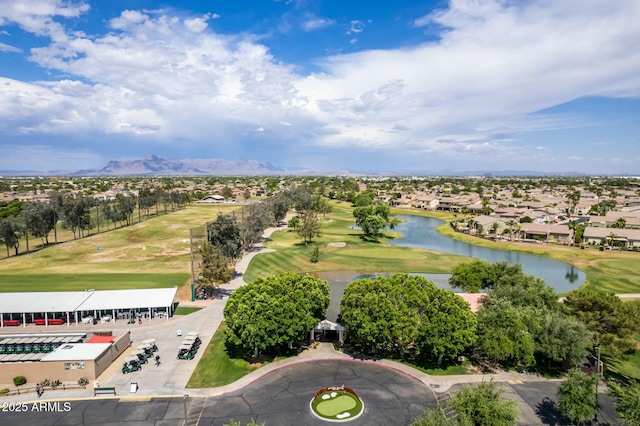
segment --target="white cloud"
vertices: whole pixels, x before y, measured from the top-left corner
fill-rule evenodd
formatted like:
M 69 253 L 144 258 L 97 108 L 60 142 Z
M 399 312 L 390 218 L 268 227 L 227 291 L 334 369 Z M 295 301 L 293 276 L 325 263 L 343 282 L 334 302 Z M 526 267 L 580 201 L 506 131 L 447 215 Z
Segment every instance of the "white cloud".
M 0 42 L 0 51 L 6 52 L 21 53 L 22 53 L 22 49 Z
M 16 23 L 24 30 L 37 35 L 45 35 L 50 37 L 55 40 L 65 39 L 65 34 L 64 27 L 60 24 L 54 21 L 53 17 L 73 18 L 77 17 L 89 10 L 89 4 L 82 0 L 75 1 L 63 0 L 0 0 L 0 26 L 6 25 L 10 23 Z
M 347 35 L 356 34 L 363 32 L 365 27 L 367 23 L 371 23 L 371 20 L 369 20 L 365 23 L 364 21 L 356 20 L 351 20 L 349 29 L 346 33 Z
M 315 16 L 310 16 L 303 22 L 302 22 L 301 26 L 304 31 L 309 32 L 324 28 L 335 25 L 336 22 L 334 20 L 326 18 L 319 18 Z
M 207 20 L 212 19 L 216 19 L 219 15 L 206 14 L 201 17 L 186 19 L 184 21 L 185 26 L 192 32 L 199 33 L 205 30 L 208 26 Z
M 203 145 L 231 143 L 246 135 L 267 132 L 283 144 L 293 140 L 322 146 L 410 152 L 415 159 L 426 153 L 451 158 L 470 158 L 475 155 L 502 159 L 539 154 L 539 150 L 516 148 L 513 141 L 523 132 L 586 126 L 579 117 L 531 113 L 586 96 L 640 96 L 640 52 L 633 40 L 640 40 L 640 29 L 635 18 L 640 15 L 640 1 L 611 0 L 604 8 L 598 0 L 533 1 L 524 3 L 470 0 L 454 0 L 449 8 L 416 20 L 444 28 L 439 40 L 401 49 L 375 50 L 331 56 L 318 63 L 323 71 L 306 76 L 297 74 L 293 65 L 283 64 L 250 35 L 227 36 L 215 33 L 207 24 L 214 14 L 184 19 L 159 11 L 125 11 L 110 22 L 112 32 L 100 36 L 71 33 L 52 21 L 52 16 L 72 16 L 86 10 L 87 5 L 58 1 L 48 14 L 30 14 L 10 2 L 0 1 L 0 23 L 17 22 L 32 33 L 49 33 L 51 44 L 33 50 L 31 59 L 42 67 L 67 74 L 67 80 L 25 83 L 0 78 L 0 132 L 11 133 L 63 134 L 80 131 L 134 136 L 146 141 L 190 140 Z M 352 21 L 348 32 L 358 35 L 368 22 Z

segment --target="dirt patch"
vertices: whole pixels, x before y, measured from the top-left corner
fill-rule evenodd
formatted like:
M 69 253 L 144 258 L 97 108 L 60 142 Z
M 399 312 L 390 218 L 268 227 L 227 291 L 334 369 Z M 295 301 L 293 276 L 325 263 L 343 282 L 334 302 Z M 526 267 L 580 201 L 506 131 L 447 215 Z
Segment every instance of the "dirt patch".
M 346 247 L 346 242 L 331 242 L 327 244 L 327 247 Z

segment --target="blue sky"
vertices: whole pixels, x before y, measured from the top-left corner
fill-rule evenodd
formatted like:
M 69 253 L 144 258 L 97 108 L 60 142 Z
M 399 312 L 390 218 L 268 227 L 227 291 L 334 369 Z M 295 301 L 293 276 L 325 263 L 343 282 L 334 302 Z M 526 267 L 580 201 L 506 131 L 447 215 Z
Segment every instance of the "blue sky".
M 169 158 L 253 159 L 288 168 L 299 167 L 317 170 L 386 171 L 417 171 L 520 170 L 640 175 L 640 3 L 636 0 L 464 0 L 425 2 L 402 0 L 391 1 L 283 0 L 189 1 L 117 0 L 0 0 L 0 170 L 58 170 L 100 167 L 113 159 L 133 159 L 153 154 Z

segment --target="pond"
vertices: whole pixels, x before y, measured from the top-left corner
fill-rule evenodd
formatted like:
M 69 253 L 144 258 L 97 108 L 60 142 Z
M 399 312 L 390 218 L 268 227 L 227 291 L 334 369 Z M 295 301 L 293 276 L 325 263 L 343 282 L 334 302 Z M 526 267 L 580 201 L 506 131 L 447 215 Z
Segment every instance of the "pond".
M 421 248 L 441 252 L 461 255 L 493 262 L 506 261 L 511 264 L 520 263 L 525 273 L 544 279 L 547 284 L 555 289 L 559 293 L 564 293 L 580 287 L 586 281 L 586 274 L 574 266 L 545 257 L 523 253 L 476 246 L 449 238 L 438 233 L 435 228 L 445 222 L 438 219 L 427 217 L 408 215 L 396 215 L 404 221 L 397 225 L 395 231 L 404 234 L 402 238 L 388 242 L 392 245 Z M 339 313 L 339 304 L 347 284 L 356 279 L 373 277 L 385 274 L 365 274 L 354 272 L 335 272 L 318 273 L 317 276 L 328 281 L 331 289 L 331 300 L 327 315 L 328 320 L 335 321 Z M 447 283 L 450 274 L 418 274 L 426 277 L 442 288 L 450 288 Z

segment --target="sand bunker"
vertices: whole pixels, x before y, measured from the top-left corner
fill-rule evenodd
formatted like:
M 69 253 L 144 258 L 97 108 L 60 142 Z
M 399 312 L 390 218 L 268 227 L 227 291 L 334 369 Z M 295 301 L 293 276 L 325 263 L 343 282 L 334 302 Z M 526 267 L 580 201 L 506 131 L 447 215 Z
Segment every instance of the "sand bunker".
M 346 242 L 332 242 L 327 244 L 328 247 L 344 247 L 346 246 Z

